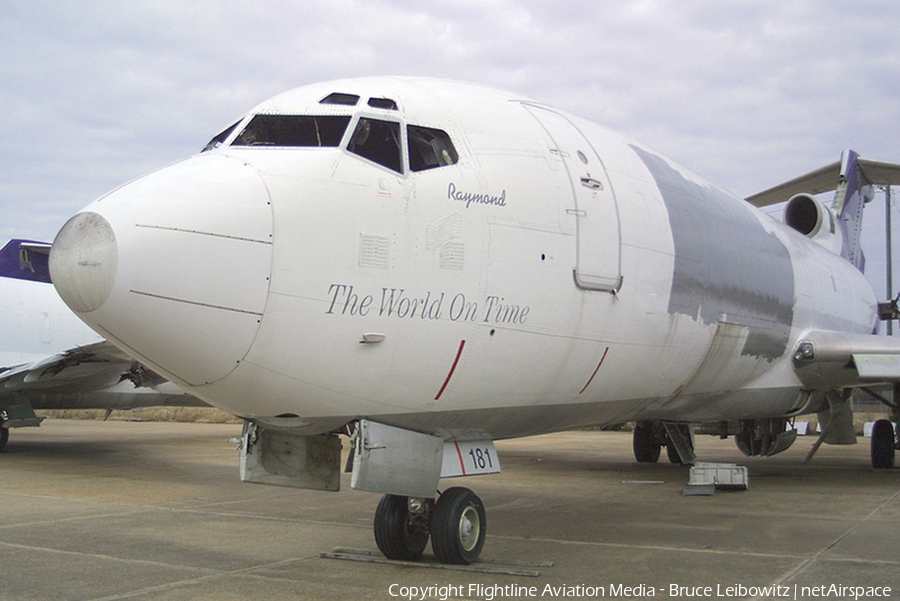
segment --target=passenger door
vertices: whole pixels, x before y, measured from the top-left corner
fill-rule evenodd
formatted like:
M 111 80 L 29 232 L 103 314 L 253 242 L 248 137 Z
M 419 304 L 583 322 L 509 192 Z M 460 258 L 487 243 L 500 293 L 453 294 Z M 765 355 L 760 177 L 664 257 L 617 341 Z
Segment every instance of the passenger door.
M 570 181 L 575 208 L 566 211 L 576 216 L 577 247 L 574 277 L 576 285 L 582 289 L 617 293 L 622 282 L 620 248 L 620 226 L 616 200 L 603 163 L 591 144 L 579 129 L 564 116 L 554 111 L 535 105 L 524 104 L 525 108 L 532 114 L 547 132 L 554 144 L 551 153 L 557 155 L 564 165 Z

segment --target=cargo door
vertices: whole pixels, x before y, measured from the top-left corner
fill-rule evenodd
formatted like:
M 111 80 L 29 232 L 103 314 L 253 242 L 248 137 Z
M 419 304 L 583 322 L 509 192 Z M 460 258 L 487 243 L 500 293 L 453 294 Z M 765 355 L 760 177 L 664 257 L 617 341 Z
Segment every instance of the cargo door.
M 566 211 L 576 216 L 577 247 L 574 279 L 577 286 L 581 289 L 617 292 L 622 283 L 620 252 L 620 225 L 616 201 L 602 160 L 586 137 L 574 124 L 561 114 L 539 106 L 526 104 L 525 108 L 533 115 L 549 135 L 553 143 L 551 150 L 564 164 L 571 186 L 574 208 Z

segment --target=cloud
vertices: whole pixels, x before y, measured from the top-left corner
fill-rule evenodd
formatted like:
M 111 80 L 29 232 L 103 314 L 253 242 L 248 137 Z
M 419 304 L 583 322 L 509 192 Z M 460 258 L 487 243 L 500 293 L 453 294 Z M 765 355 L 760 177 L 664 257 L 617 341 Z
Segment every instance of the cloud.
M 876 1 L 851 3 L 762 0 L 713 3 L 697 0 L 641 0 L 610 4 L 584 0 L 562 3 L 504 0 L 467 0 L 449 3 L 435 0 L 361 0 L 241 2 L 229 0 L 49 3 L 8 0 L 0 11 L 0 74 L 5 82 L 0 94 L 7 134 L 0 141 L 0 205 L 4 210 L 3 235 L 50 238 L 72 212 L 122 182 L 199 150 L 212 136 L 258 102 L 287 89 L 322 80 L 365 75 L 427 75 L 480 82 L 530 95 L 610 126 L 656 148 L 738 194 L 746 195 L 837 159 L 841 150 L 850 146 L 873 158 L 900 160 L 895 138 L 900 124 L 900 4 Z

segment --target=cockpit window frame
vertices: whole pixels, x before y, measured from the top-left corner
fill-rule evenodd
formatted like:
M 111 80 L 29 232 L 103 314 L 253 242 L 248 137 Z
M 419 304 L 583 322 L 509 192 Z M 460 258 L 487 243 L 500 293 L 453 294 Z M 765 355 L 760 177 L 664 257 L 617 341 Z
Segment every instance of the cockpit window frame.
M 260 146 L 270 148 L 340 148 L 352 120 L 351 115 L 294 115 L 259 113 L 252 116 L 237 136 L 231 141 L 230 146 L 243 148 Z
M 245 119 L 242 118 L 212 138 L 203 149 L 200 153 L 209 151 L 224 145 L 225 141 L 229 138 L 236 129 Z
M 392 119 L 383 113 L 371 111 L 354 111 L 348 114 L 288 114 L 258 113 L 247 115 L 213 138 L 202 152 L 227 145 L 236 149 L 259 147 L 273 149 L 338 149 L 398 176 L 407 177 L 456 165 L 460 162 L 460 156 L 452 137 L 446 130 L 407 122 L 404 118 Z M 339 138 L 334 131 L 323 139 L 316 139 L 314 143 L 293 144 L 281 142 L 240 140 L 257 119 L 284 120 L 329 120 L 342 126 Z M 358 148 L 359 142 L 358 137 L 361 125 L 378 125 L 382 131 L 374 133 L 383 136 L 380 149 L 378 144 L 366 149 Z M 385 153 L 386 148 L 390 151 L 388 157 Z M 396 145 L 396 154 L 391 147 Z
M 459 154 L 454 145 L 451 137 L 445 130 L 411 124 L 407 124 L 406 131 L 407 155 L 410 172 L 417 173 L 454 165 L 459 162 Z
M 355 107 L 359 103 L 360 95 L 337 92 L 333 92 L 319 101 L 319 104 L 325 105 L 346 106 Z
M 354 120 L 352 132 L 349 137 L 345 150 L 352 155 L 384 168 L 397 175 L 405 175 L 408 171 L 403 151 L 406 143 L 404 139 L 405 131 L 400 121 L 362 113 Z M 386 138 L 385 133 L 389 133 L 397 145 L 396 164 L 392 152 L 390 158 L 385 153 L 385 147 L 390 148 L 391 141 Z M 371 131 L 372 124 L 382 129 L 386 126 L 396 128 L 394 132 L 378 131 Z M 364 129 L 368 124 L 370 128 L 367 133 Z M 377 138 L 370 138 L 373 134 Z
M 395 111 L 399 110 L 397 103 L 393 99 L 372 97 L 368 99 L 367 104 L 370 107 L 377 109 Z

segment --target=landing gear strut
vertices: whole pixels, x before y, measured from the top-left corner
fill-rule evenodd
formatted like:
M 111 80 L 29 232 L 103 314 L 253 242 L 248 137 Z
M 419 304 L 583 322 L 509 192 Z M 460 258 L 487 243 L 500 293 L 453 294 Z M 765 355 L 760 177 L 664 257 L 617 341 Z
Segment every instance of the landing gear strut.
M 467 564 L 475 562 L 481 553 L 486 537 L 486 518 L 483 503 L 471 490 L 461 487 L 455 487 L 442 492 L 436 503 L 429 499 L 419 499 L 387 494 L 382 498 L 376 510 L 374 528 L 376 543 L 383 554 L 390 559 L 415 560 L 421 558 L 430 535 L 434 554 L 440 562 L 451 564 Z

